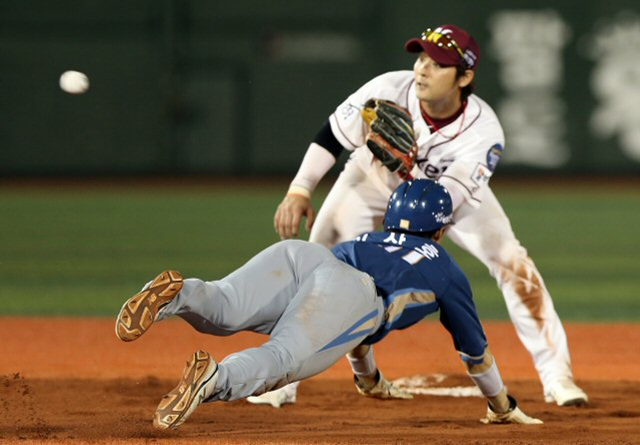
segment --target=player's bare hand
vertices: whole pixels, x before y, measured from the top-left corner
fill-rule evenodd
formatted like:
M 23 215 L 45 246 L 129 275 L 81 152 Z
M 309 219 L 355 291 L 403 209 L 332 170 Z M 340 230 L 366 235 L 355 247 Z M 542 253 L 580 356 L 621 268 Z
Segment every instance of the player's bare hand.
M 274 217 L 274 227 L 277 234 L 283 239 L 287 239 L 299 236 L 299 229 L 302 217 L 306 217 L 306 223 L 305 227 L 307 231 L 310 231 L 315 219 L 315 211 L 310 199 L 301 195 L 293 194 L 288 194 L 279 205 Z

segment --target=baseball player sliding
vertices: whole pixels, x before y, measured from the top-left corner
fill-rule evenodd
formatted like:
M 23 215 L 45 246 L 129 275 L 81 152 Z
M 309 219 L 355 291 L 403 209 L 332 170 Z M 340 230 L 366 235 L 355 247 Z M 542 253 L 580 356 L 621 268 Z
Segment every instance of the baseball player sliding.
M 447 229 L 447 236 L 485 264 L 500 287 L 519 338 L 531 354 L 543 386 L 545 400 L 563 406 L 587 403 L 588 396 L 574 383 L 566 335 L 545 284 L 535 265 L 514 234 L 509 220 L 488 184 L 504 148 L 504 135 L 499 121 L 489 105 L 473 93 L 474 78 L 480 55 L 477 43 L 467 32 L 454 25 L 444 25 L 432 30 L 428 29 L 419 37 L 406 41 L 405 50 L 417 56 L 412 71 L 389 72 L 370 80 L 338 106 L 308 148 L 301 165 L 274 217 L 275 230 L 284 239 L 297 236 L 301 220 L 305 216 L 309 240 L 329 247 L 378 227 L 383 218 L 386 201 L 398 184 L 410 177 L 436 179 L 448 189 L 452 198 L 455 224 Z M 316 186 L 334 164 L 343 149 L 351 152 L 349 159 L 323 204 L 316 218 L 310 197 Z M 249 400 L 256 403 L 270 403 L 275 406 L 295 400 L 295 387 Z M 407 132 L 404 123 L 397 123 L 398 110 L 406 110 L 414 133 Z M 379 104 L 396 106 L 382 111 L 378 121 L 372 112 Z M 352 362 L 354 368 L 367 365 Z
M 385 380 L 375 364 L 371 345 L 381 340 L 392 330 L 407 328 L 439 309 L 441 322 L 450 334 L 470 377 L 489 401 L 484 423 L 538 424 L 542 422 L 523 413 L 504 385 L 475 309 L 468 280 L 455 262 L 437 242 L 452 219 L 451 197 L 443 186 L 432 180 L 421 179 L 401 184 L 390 199 L 383 232 L 366 233 L 352 241 L 339 244 L 331 251 L 319 244 L 296 240 L 282 241 L 262 251 L 235 272 L 218 281 L 204 281 L 194 278 L 184 280 L 176 271 L 163 272 L 123 305 L 116 322 L 116 334 L 122 341 L 133 341 L 145 333 L 153 323 L 177 314 L 200 332 L 215 335 L 229 335 L 243 330 L 269 334 L 269 340 L 261 346 L 234 353 L 218 363 L 206 351 L 197 351 L 191 358 L 178 385 L 161 399 L 152 422 L 158 429 L 177 428 L 204 402 L 229 401 L 263 393 L 312 376 L 325 370 L 347 353 L 350 359 L 368 358 L 355 364 L 356 387 L 361 394 L 384 398 L 411 398 Z

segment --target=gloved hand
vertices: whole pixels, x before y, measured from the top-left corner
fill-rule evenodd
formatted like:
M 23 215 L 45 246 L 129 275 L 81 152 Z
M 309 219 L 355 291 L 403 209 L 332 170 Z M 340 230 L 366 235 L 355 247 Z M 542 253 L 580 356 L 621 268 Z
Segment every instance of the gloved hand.
M 512 396 L 508 396 L 510 403 L 510 407 L 508 411 L 504 413 L 497 413 L 493 411 L 490 402 L 488 405 L 486 417 L 479 420 L 485 424 L 543 424 L 543 421 L 528 416 L 518 408 L 516 400 Z
M 379 370 L 378 370 L 373 381 L 366 381 L 369 379 L 360 379 L 354 375 L 354 380 L 358 393 L 364 396 L 381 399 L 412 399 L 413 395 L 410 393 L 398 388 L 385 378 Z
M 410 172 L 415 164 L 418 148 L 414 131 L 412 117 L 408 110 L 390 101 L 372 98 L 365 103 L 361 113 L 364 120 L 370 128 L 366 136 L 366 144 L 376 158 L 391 171 L 397 173 L 403 180 L 412 179 Z

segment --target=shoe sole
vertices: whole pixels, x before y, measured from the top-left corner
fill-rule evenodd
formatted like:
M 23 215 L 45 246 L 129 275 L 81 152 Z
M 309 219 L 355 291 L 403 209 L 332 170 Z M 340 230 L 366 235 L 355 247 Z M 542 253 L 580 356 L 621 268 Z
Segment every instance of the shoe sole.
M 154 427 L 160 429 L 175 429 L 187 420 L 196 408 L 211 395 L 218 375 L 218 365 L 206 351 L 197 351 L 187 364 L 181 380 L 177 386 L 163 397 L 156 410 L 153 422 Z
M 560 405 L 558 406 L 582 406 L 587 404 L 588 403 L 586 399 L 582 398 L 574 398 L 576 399 L 571 399 L 566 401 Z
M 559 406 L 563 407 L 568 406 L 582 406 L 588 404 L 588 398 L 586 394 L 579 394 L 571 398 L 567 398 L 559 402 L 554 395 L 545 395 L 545 403 L 554 403 Z
M 183 277 L 176 271 L 164 271 L 155 278 L 148 287 L 135 295 L 125 302 L 120 311 L 116 320 L 115 331 L 118 338 L 123 341 L 128 342 L 136 340 L 146 332 L 154 322 L 160 309 L 173 300 L 183 287 Z

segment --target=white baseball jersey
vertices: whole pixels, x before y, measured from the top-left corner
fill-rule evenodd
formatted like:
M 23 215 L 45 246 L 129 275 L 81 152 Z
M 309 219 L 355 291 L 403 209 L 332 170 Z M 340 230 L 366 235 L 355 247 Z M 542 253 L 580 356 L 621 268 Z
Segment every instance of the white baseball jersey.
M 454 224 L 448 228 L 447 235 L 452 241 L 472 254 L 486 265 L 496 279 L 505 299 L 506 305 L 519 337 L 532 356 L 546 394 L 559 379 L 573 378 L 566 335 L 545 285 L 535 265 L 513 232 L 509 220 L 489 186 L 489 181 L 496 167 L 504 146 L 504 134 L 496 115 L 489 105 L 475 95 L 469 96 L 465 109 L 456 120 L 432 134 L 421 113 L 419 101 L 415 94 L 414 75 L 413 71 L 396 71 L 378 76 L 364 85 L 344 101 L 329 118 L 332 132 L 341 145 L 353 152 L 318 213 L 309 240 L 330 247 L 339 242 L 350 240 L 363 233 L 376 230 L 381 224 L 389 197 L 402 180 L 379 162 L 364 144 L 368 129 L 360 113 L 366 100 L 373 98 L 390 100 L 408 109 L 412 115 L 419 148 L 416 165 L 411 173 L 415 177 L 437 179 L 451 192 L 454 204 Z
M 419 149 L 416 164 L 412 172 L 413 177 L 436 179 L 446 177 L 452 179 L 462 186 L 466 202 L 476 207 L 481 203 L 482 189 L 487 185 L 501 155 L 504 144 L 504 134 L 496 115 L 488 104 L 474 94 L 469 97 L 463 113 L 453 122 L 432 134 L 421 114 L 420 103 L 414 92 L 414 73 L 410 71 L 397 71 L 384 74 L 373 79 L 347 98 L 329 118 L 333 134 L 345 148 L 354 151 L 350 158 L 370 175 L 378 176 L 380 185 L 389 190 L 394 190 L 401 180 L 377 162 L 373 162 L 373 154 L 365 147 L 365 138 L 368 129 L 360 114 L 365 102 L 372 97 L 389 100 L 409 110 L 413 119 L 413 123 Z

